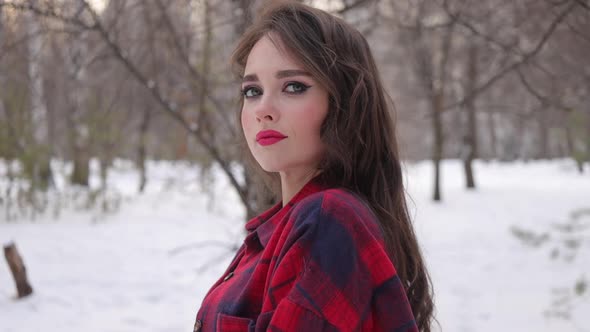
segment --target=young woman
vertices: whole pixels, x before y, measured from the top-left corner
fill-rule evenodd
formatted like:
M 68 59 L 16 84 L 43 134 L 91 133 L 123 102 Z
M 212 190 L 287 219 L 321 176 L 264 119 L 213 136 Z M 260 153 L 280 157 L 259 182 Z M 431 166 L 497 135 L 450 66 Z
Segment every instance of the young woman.
M 241 123 L 245 140 L 254 159 L 265 172 L 279 174 L 282 202 L 247 223 L 248 235 L 226 272 L 213 286 L 204 299 L 196 318 L 195 331 L 430 331 L 433 307 L 430 283 L 407 210 L 397 145 L 389 104 L 367 42 L 359 32 L 337 17 L 296 2 L 284 2 L 266 9 L 240 40 L 233 57 L 242 80 Z

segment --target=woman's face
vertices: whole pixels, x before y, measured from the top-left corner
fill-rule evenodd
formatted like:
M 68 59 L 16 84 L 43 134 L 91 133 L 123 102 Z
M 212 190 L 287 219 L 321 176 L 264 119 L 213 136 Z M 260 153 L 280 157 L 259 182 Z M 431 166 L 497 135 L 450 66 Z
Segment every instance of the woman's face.
M 328 111 L 328 92 L 286 52 L 278 49 L 266 35 L 256 43 L 249 54 L 245 68 L 242 89 L 244 101 L 241 116 L 242 125 L 247 143 L 254 157 L 264 170 L 270 172 L 295 172 L 301 174 L 315 171 L 325 149 L 320 138 L 320 129 Z M 275 42 L 280 43 L 279 38 L 274 38 Z

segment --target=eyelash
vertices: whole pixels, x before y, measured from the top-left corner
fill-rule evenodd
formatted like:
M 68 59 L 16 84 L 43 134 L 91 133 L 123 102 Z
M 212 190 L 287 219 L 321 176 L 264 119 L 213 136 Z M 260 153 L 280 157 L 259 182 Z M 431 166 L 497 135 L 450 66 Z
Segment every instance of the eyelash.
M 249 86 L 245 86 L 241 91 L 243 97 L 247 99 L 252 98 L 254 98 L 260 96 L 262 92 L 261 93 L 260 88 L 256 86 L 251 85 Z M 285 92 L 292 95 L 297 95 L 302 94 L 307 91 L 310 87 L 310 86 L 300 82 L 288 82 L 283 89 L 284 92 L 289 86 L 296 86 L 301 90 L 292 92 Z M 257 93 L 259 94 L 252 96 L 248 96 L 247 93 L 252 90 L 258 90 Z

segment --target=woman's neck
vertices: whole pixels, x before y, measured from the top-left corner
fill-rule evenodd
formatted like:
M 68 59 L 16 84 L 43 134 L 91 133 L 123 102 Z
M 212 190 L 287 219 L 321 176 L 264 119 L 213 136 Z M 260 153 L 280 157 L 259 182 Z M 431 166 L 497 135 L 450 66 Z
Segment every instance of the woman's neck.
M 285 206 L 295 195 L 297 193 L 312 179 L 322 171 L 315 169 L 300 172 L 292 171 L 280 172 L 281 183 L 282 201 L 282 205 Z

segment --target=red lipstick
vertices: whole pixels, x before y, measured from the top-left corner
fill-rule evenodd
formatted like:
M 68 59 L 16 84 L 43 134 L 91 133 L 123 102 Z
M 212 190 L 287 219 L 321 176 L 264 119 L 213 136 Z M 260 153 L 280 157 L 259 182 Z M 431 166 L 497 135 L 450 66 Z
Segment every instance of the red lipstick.
M 288 137 L 278 131 L 270 130 L 264 130 L 259 132 L 256 136 L 256 140 L 260 145 L 265 146 L 271 145 L 276 143 Z

